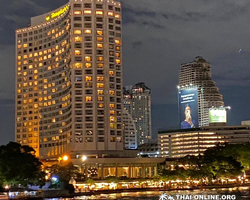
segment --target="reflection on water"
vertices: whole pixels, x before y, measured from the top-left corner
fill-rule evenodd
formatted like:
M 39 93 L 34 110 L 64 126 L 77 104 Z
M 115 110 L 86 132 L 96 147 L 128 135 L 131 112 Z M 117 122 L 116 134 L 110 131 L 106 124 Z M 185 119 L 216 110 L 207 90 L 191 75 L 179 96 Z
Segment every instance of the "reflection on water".
M 214 189 L 194 190 L 190 190 L 170 191 L 165 191 L 167 192 L 162 191 L 158 191 L 138 192 L 130 192 L 114 194 L 106 194 L 87 196 L 81 196 L 73 198 L 73 199 L 78 200 L 90 200 L 94 199 L 97 200 L 106 199 L 110 200 L 114 199 L 121 200 L 159 200 L 159 198 L 162 193 L 166 193 L 169 195 L 175 196 L 176 194 L 181 195 L 190 195 L 194 196 L 195 195 L 220 195 L 235 194 L 236 196 L 236 200 L 245 200 L 250 199 L 249 187 L 235 187 L 233 188 Z M 71 198 L 63 198 L 65 199 L 59 198 L 55 198 L 46 200 L 71 200 Z

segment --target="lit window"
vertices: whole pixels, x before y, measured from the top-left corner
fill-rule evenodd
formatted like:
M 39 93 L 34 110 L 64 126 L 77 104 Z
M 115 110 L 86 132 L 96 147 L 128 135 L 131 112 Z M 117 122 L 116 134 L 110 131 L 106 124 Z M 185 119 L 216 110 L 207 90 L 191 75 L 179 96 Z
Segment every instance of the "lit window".
M 115 106 L 114 104 L 110 104 L 109 106 L 112 110 Z
M 91 30 L 90 29 L 86 29 L 85 31 L 84 29 L 84 33 L 89 34 L 91 33 Z
M 29 65 L 29 69 L 32 69 L 34 67 L 31 65 Z
M 92 101 L 92 97 L 88 96 L 86 96 L 85 100 L 88 101 Z
M 114 115 L 115 113 L 115 111 L 114 110 L 110 110 L 110 115 Z
M 122 17 L 118 14 L 115 14 L 115 18 L 120 18 Z
M 102 56 L 98 56 L 100 57 L 97 57 L 98 62 L 99 61 L 103 61 L 103 57 Z
M 82 42 L 82 37 L 77 36 L 73 39 L 75 39 L 75 42 Z
M 26 59 L 29 57 L 26 55 L 24 55 L 23 58 Z
M 116 122 L 116 117 L 111 116 L 110 118 L 110 122 Z
M 20 56 L 18 56 L 18 60 L 21 60 L 22 57 Z
M 120 59 L 116 59 L 116 64 L 121 64 L 121 60 Z
M 97 81 L 103 81 L 104 79 L 105 78 L 101 76 L 97 76 Z
M 74 68 L 78 68 L 76 69 L 82 68 L 82 63 L 75 63 L 74 66 Z
M 113 16 L 113 12 L 108 12 L 109 17 L 110 16 Z
M 114 75 L 114 71 L 109 71 L 109 75 L 113 76 Z
M 103 15 L 103 11 L 96 11 L 96 14 L 99 15 Z
M 81 34 L 83 32 L 80 30 L 74 30 L 74 34 Z
M 89 56 L 85 56 L 85 61 L 91 61 L 91 57 Z
M 100 42 L 104 41 L 103 40 L 103 38 L 101 37 L 97 37 L 97 41 Z
M 27 44 L 23 44 L 23 48 L 24 46 L 25 48 L 29 46 Z
M 97 33 L 97 35 L 103 35 L 103 31 L 98 30 Z
M 99 108 L 103 108 L 104 106 L 104 104 L 100 103 L 98 105 Z
M 75 16 L 76 15 L 80 15 L 81 13 L 81 11 L 74 11 Z
M 91 68 L 92 64 L 90 63 L 85 63 L 85 67 L 87 68 Z
M 103 101 L 104 99 L 104 98 L 99 96 L 98 99 L 98 101 Z
M 104 94 L 103 90 L 97 90 L 97 94 L 99 95 L 103 95 Z
M 102 48 L 103 46 L 103 44 L 99 43 L 97 43 L 97 48 Z
M 75 55 L 81 55 L 81 51 L 79 50 L 75 50 Z
M 84 14 L 91 14 L 92 13 L 91 10 L 84 10 Z
M 115 92 L 111 90 L 109 92 L 110 95 L 115 95 Z
M 97 88 L 103 88 L 104 86 L 104 84 L 102 83 L 97 83 Z
M 53 117 L 52 122 L 56 122 L 56 119 L 54 118 Z
M 110 123 L 110 128 L 112 129 L 116 129 L 116 124 L 114 123 Z
M 97 64 L 98 68 L 103 68 L 103 63 L 99 63 Z
M 120 40 L 115 40 L 115 42 L 118 46 L 120 44 Z
M 90 76 L 86 76 L 85 79 L 85 81 L 92 81 L 92 77 Z

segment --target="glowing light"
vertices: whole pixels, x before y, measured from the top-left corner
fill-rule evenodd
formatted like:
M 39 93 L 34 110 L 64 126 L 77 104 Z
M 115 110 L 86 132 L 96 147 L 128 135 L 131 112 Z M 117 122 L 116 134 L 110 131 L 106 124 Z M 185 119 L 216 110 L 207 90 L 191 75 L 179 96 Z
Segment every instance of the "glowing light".
M 83 157 L 82 155 L 82 161 L 85 161 L 87 158 L 88 157 L 84 155 Z
M 65 156 L 64 155 L 62 159 L 65 161 L 66 161 L 70 158 L 66 155 Z

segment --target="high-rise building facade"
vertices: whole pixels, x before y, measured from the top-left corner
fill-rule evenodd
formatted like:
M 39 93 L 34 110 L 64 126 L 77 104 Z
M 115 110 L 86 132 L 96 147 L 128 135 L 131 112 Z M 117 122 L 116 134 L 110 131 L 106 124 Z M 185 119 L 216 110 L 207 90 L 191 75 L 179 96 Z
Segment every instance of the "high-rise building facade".
M 132 117 L 126 109 L 123 109 L 123 115 L 124 133 L 124 149 L 137 149 L 137 137 L 135 124 L 133 119 L 132 118 Z
M 151 90 L 142 82 L 140 82 L 131 87 L 124 88 L 123 94 L 124 109 L 126 109 L 132 117 L 134 121 L 136 129 L 137 141 L 137 145 L 148 143 L 148 141 L 152 139 L 152 135 L 151 116 Z
M 24 145 L 31 145 L 40 157 L 55 157 L 64 153 L 70 153 L 94 155 L 100 155 L 119 154 L 123 149 L 122 104 L 122 63 L 121 18 L 121 3 L 107 0 L 70 0 L 69 3 L 51 12 L 31 18 L 31 27 L 16 30 L 16 141 Z
M 210 125 L 209 124 L 209 108 L 215 107 L 219 107 L 224 106 L 223 97 L 219 92 L 219 88 L 217 87 L 216 87 L 215 83 L 212 79 L 211 66 L 205 59 L 200 56 L 197 56 L 193 62 L 182 64 L 179 73 L 179 87 L 178 85 L 179 90 L 183 90 L 193 88 L 197 88 L 198 90 L 198 122 L 199 127 L 206 126 Z

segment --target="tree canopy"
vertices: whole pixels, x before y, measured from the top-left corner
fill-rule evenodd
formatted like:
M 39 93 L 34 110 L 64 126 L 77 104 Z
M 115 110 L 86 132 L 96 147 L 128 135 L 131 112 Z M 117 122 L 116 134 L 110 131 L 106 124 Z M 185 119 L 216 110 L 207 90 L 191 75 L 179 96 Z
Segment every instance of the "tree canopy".
M 218 143 L 216 146 L 208 149 L 204 152 L 204 155 L 194 156 L 188 155 L 177 160 L 174 167 L 174 170 L 166 169 L 161 170 L 160 173 L 161 179 L 168 180 L 173 180 L 180 179 L 178 180 L 191 179 L 195 180 L 210 179 L 221 179 L 228 178 L 231 176 L 237 177 L 236 176 L 242 175 L 243 169 L 249 169 L 250 165 L 250 143 L 240 144 L 231 144 L 223 143 L 225 144 Z
M 11 142 L 6 145 L 0 146 L 0 185 L 7 184 L 11 185 L 16 186 L 20 184 L 23 186 L 27 186 L 29 184 L 36 185 L 40 185 L 42 186 L 45 182 L 45 174 L 42 170 L 42 163 L 35 157 L 35 153 L 34 149 L 26 145 L 22 146 L 19 143 Z

